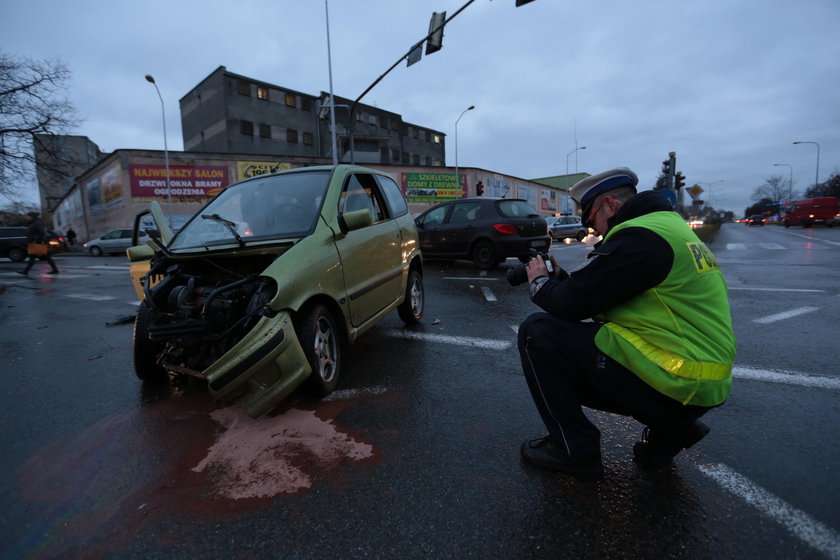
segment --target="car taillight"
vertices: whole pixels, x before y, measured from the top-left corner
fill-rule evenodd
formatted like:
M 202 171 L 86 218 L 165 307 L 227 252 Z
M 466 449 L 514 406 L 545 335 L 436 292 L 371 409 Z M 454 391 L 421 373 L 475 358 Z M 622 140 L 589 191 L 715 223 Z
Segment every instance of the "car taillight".
M 508 235 L 514 235 L 518 233 L 515 226 L 511 224 L 507 224 L 503 223 L 504 224 L 494 224 L 493 227 L 500 233 Z

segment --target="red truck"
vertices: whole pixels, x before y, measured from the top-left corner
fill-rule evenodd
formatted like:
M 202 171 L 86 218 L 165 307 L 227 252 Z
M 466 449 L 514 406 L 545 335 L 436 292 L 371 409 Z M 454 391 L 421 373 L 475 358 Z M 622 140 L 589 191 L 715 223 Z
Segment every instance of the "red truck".
M 823 223 L 830 227 L 840 222 L 840 210 L 837 197 L 818 197 L 795 201 L 788 214 L 783 221 L 785 227 L 792 225 L 801 225 L 806 228 L 810 228 L 817 223 Z

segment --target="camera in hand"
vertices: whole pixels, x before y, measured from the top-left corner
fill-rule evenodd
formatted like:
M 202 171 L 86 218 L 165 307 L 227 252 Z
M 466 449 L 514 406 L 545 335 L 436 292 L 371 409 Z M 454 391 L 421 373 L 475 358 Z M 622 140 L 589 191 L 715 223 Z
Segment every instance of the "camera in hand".
M 521 264 L 513 268 L 512 268 L 507 271 L 507 279 L 510 285 L 517 286 L 528 281 L 528 278 L 525 264 Z M 533 259 L 538 255 L 542 256 L 550 276 L 553 272 L 553 266 L 547 253 L 538 251 L 534 249 L 530 249 L 530 253 Z

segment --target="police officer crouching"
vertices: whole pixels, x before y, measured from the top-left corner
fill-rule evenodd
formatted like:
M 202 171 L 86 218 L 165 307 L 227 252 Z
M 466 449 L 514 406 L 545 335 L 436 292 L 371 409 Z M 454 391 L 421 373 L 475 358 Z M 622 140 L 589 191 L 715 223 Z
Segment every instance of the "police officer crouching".
M 628 168 L 618 168 L 585 178 L 571 188 L 571 195 L 580 208 L 584 223 L 603 238 L 589 255 L 587 264 L 567 276 L 555 265 L 555 276 L 550 277 L 541 255 L 531 260 L 526 267 L 532 301 L 545 311 L 529 316 L 519 328 L 518 347 L 527 384 L 549 435 L 522 443 L 521 455 L 528 464 L 590 480 L 603 479 L 599 430 L 587 419 L 582 406 L 633 417 L 645 426 L 642 439 L 633 446 L 634 460 L 643 467 L 670 466 L 675 455 L 697 443 L 710 431 L 698 418 L 725 401 L 730 391 L 735 344 L 725 282 L 714 257 L 662 194 L 652 190 L 636 194 L 637 175 Z

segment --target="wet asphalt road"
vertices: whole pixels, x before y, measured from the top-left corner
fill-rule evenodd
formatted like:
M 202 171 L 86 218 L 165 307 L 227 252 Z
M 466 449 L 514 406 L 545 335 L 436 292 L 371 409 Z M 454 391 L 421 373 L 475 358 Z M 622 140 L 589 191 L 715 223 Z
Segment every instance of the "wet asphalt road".
M 407 333 L 395 313 L 345 351 L 342 389 L 321 403 L 295 395 L 276 413 L 255 421 L 210 398 L 198 382 L 156 391 L 144 388 L 132 373 L 129 318 L 136 304 L 122 257 L 59 256 L 62 275 L 24 278 L 12 273 L 22 265 L 0 262 L 0 318 L 5 402 L 0 415 L 0 541 L 5 558 L 840 558 L 840 436 L 840 372 L 837 368 L 837 319 L 840 315 L 840 229 L 759 228 L 729 223 L 711 244 L 727 277 L 739 349 L 735 388 L 728 403 L 705 417 L 713 432 L 700 445 L 680 456 L 674 469 L 653 474 L 637 468 L 629 456 L 642 428 L 632 420 L 597 412 L 591 414 L 601 429 L 607 479 L 597 485 L 527 468 L 518 457 L 520 442 L 544 432 L 519 368 L 514 329 L 534 308 L 523 287 L 508 287 L 501 269 L 483 277 L 467 263 L 426 263 L 427 308 L 423 324 Z M 569 270 L 583 260 L 589 243 L 557 244 L 552 253 Z

